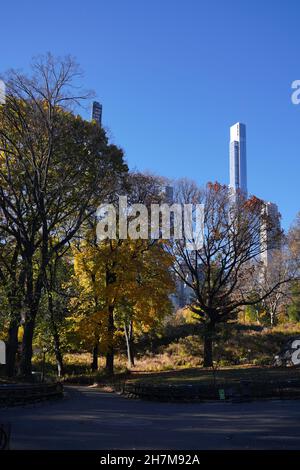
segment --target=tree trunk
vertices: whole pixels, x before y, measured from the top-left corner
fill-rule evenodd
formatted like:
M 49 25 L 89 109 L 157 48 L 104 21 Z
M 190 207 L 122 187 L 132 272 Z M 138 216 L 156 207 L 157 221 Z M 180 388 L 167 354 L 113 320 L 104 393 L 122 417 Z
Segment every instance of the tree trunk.
M 15 318 L 11 320 L 9 327 L 7 347 L 6 352 L 7 352 L 6 357 L 6 375 L 9 377 L 14 377 L 16 374 L 16 356 L 18 348 L 18 335 L 19 321 Z
M 276 316 L 273 310 L 272 312 L 271 310 L 270 315 L 270 323 L 272 329 L 276 324 Z
M 133 337 L 133 333 L 132 322 L 130 322 L 129 325 L 124 324 L 124 330 L 126 342 L 127 352 L 128 366 L 129 368 L 134 367 L 135 363 L 134 360 L 134 356 Z
M 58 377 L 60 377 L 64 375 L 64 371 L 63 356 L 61 350 L 61 346 L 58 327 L 57 328 L 57 324 L 55 321 L 54 308 L 53 303 L 52 292 L 48 290 L 48 307 L 50 315 L 51 320 L 52 332 L 54 343 L 54 349 L 57 365 L 57 369 Z
M 91 367 L 92 371 L 94 371 L 98 370 L 98 363 L 99 345 L 99 338 L 95 338 L 95 342 L 94 343 L 92 356 L 93 356 Z
M 16 254 L 15 261 L 12 266 L 13 266 L 14 274 L 12 277 L 11 289 L 8 293 L 8 298 L 10 306 L 10 320 L 8 332 L 8 338 L 6 350 L 6 375 L 9 377 L 14 377 L 18 373 L 16 365 L 16 362 L 18 350 L 18 332 L 19 326 L 21 322 L 21 308 L 22 310 L 21 294 L 23 293 L 24 283 L 24 270 L 21 270 L 18 277 L 17 277 L 16 273 L 17 269 L 16 265 L 17 261 L 18 251 L 16 249 L 15 256 Z
M 109 375 L 113 375 L 114 373 L 114 352 L 110 350 L 106 354 L 106 365 L 105 367 L 106 371 Z
M 33 275 L 33 258 L 32 256 L 33 250 L 29 250 L 26 256 L 23 260 L 26 266 L 26 270 L 24 267 L 24 274 L 26 279 L 25 288 L 26 295 L 25 295 L 27 310 L 25 318 L 24 333 L 22 343 L 22 353 L 20 365 L 20 371 L 21 375 L 30 379 L 32 374 L 32 356 L 33 352 L 32 345 L 35 325 L 35 321 L 40 301 L 43 284 L 43 276 L 40 274 L 34 284 Z M 40 272 L 44 273 L 44 267 L 42 267 Z
M 27 377 L 31 378 L 32 368 L 31 359 L 32 361 L 32 344 L 35 322 L 32 318 L 29 321 L 25 323 L 24 328 L 24 332 L 22 346 L 22 356 L 20 366 L 21 375 Z
M 108 349 L 106 355 L 106 365 L 105 370 L 111 375 L 115 374 L 114 373 L 114 306 L 110 305 L 108 309 L 108 324 L 107 331 Z
M 64 372 L 63 356 L 61 351 L 59 335 L 58 334 L 54 334 L 54 349 L 57 365 L 57 371 L 58 377 L 59 377 L 63 376 L 65 371 Z
M 65 371 L 64 370 L 63 358 L 61 353 L 60 350 L 56 350 L 55 348 L 55 354 L 57 365 L 57 373 L 58 377 L 60 377 L 64 376 Z
M 204 355 L 203 367 L 212 367 L 213 365 L 213 337 L 215 330 L 215 326 L 213 323 L 209 323 L 206 327 L 205 333 L 204 336 L 204 352 L 203 357 Z

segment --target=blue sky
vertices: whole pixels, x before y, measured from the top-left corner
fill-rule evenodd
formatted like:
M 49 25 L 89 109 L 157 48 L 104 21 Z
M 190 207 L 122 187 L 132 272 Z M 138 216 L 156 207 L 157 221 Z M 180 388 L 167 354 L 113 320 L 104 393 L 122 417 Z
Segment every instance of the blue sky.
M 32 56 L 49 51 L 56 55 L 71 54 L 76 57 L 85 73 L 85 87 L 94 90 L 103 107 L 103 121 L 112 141 L 123 148 L 130 167 L 149 171 L 173 178 L 185 176 L 196 180 L 200 184 L 217 180 L 226 184 L 229 180 L 228 147 L 230 125 L 238 121 L 247 124 L 248 176 L 248 188 L 250 193 L 277 203 L 282 214 L 284 228 L 288 227 L 300 209 L 300 105 L 296 106 L 291 103 L 291 82 L 300 78 L 299 39 L 300 2 L 296 0 L 104 0 L 54 0 L 46 2 L 15 0 L 1 4 L 0 73 L 12 67 L 26 70 Z

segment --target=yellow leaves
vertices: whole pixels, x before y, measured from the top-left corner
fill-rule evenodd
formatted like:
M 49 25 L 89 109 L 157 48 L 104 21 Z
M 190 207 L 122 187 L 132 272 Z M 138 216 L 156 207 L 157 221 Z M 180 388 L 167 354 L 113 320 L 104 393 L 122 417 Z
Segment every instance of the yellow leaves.
M 24 332 L 24 328 L 22 324 L 18 329 L 18 343 L 21 343 L 23 339 Z
M 109 308 L 113 306 L 116 325 L 115 336 L 123 329 L 124 322 L 132 321 L 136 331 L 149 331 L 160 323 L 166 314 L 170 313 L 171 305 L 169 297 L 174 290 L 174 285 L 169 269 L 172 263 L 172 257 L 164 250 L 164 246 L 161 242 L 150 246 L 148 240 L 130 240 L 104 241 L 97 244 L 91 235 L 78 248 L 74 248 L 74 269 L 75 275 L 73 281 L 77 287 L 78 297 L 72 300 L 70 305 L 76 315 L 80 317 L 80 321 L 77 325 L 82 336 L 89 340 L 96 334 L 100 337 L 100 345 L 103 349 L 108 340 L 106 333 Z

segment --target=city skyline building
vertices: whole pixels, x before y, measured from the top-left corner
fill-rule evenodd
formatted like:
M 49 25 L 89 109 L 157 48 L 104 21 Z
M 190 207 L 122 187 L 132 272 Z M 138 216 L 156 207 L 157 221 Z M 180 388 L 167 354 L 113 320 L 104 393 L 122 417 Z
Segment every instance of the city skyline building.
M 102 106 L 99 102 L 95 101 L 93 101 L 92 106 L 92 110 L 91 117 L 92 121 L 96 121 L 99 125 L 101 128 L 102 124 Z
M 281 230 L 280 215 L 278 207 L 275 203 L 269 202 L 264 201 L 264 205 L 262 211 L 262 219 L 266 219 L 269 221 L 267 223 L 263 221 L 261 225 L 260 233 L 260 237 L 262 249 L 260 259 L 263 264 L 264 268 L 267 269 L 271 267 L 275 257 L 276 252 L 278 254 L 281 250 L 281 236 L 280 238 Z
M 247 180 L 247 165 L 246 142 L 246 126 L 242 123 L 238 122 L 230 127 L 230 146 L 229 150 L 230 156 L 230 183 L 229 185 L 235 195 L 238 191 L 246 198 L 248 197 Z
M 248 198 L 247 165 L 246 140 L 246 125 L 242 123 L 238 122 L 230 127 L 230 182 L 229 186 L 235 195 L 239 192 L 246 198 Z M 274 258 L 274 254 L 280 250 L 280 244 L 278 244 L 278 235 L 281 230 L 280 215 L 277 204 L 267 201 L 263 201 L 262 220 L 260 231 L 260 238 L 262 251 L 260 257 L 262 263 L 265 268 L 270 267 Z M 264 219 L 268 219 L 268 223 L 264 222 Z
M 281 228 L 280 213 L 276 204 L 268 201 L 262 200 L 261 224 L 259 229 L 260 245 L 261 250 L 259 259 L 262 264 L 261 277 L 261 283 L 265 278 L 265 274 L 274 268 L 274 264 L 282 249 L 281 242 Z M 239 122 L 230 127 L 230 182 L 229 186 L 232 190 L 234 195 L 241 193 L 244 197 L 248 198 L 247 170 L 246 143 L 246 125 Z M 173 303 L 175 309 L 183 308 L 193 301 L 194 295 L 192 289 L 181 279 L 177 275 L 176 280 L 176 292 L 171 296 Z M 173 203 L 173 188 L 169 186 L 165 188 L 166 194 L 166 198 L 169 203 Z M 191 281 L 187 272 L 187 280 Z

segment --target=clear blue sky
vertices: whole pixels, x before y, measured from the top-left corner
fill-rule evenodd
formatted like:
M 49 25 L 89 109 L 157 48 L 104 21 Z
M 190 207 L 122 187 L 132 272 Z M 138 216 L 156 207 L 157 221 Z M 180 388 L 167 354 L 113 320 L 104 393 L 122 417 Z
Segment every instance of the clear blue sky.
M 97 97 L 103 104 L 103 122 L 113 142 L 123 147 L 130 167 L 145 170 L 173 178 L 185 176 L 196 179 L 201 185 L 211 180 L 229 183 L 228 155 L 229 126 L 237 121 L 246 122 L 248 138 L 248 187 L 250 193 L 277 203 L 283 216 L 283 225 L 287 227 L 300 209 L 300 105 L 296 106 L 291 103 L 291 82 L 300 78 L 300 2 L 296 0 L 108 0 L 54 0 L 46 2 L 13 0 L 2 2 L 1 11 L 0 73 L 11 67 L 26 69 L 32 56 L 49 51 L 56 55 L 73 54 L 85 72 L 85 86 L 95 90 Z

